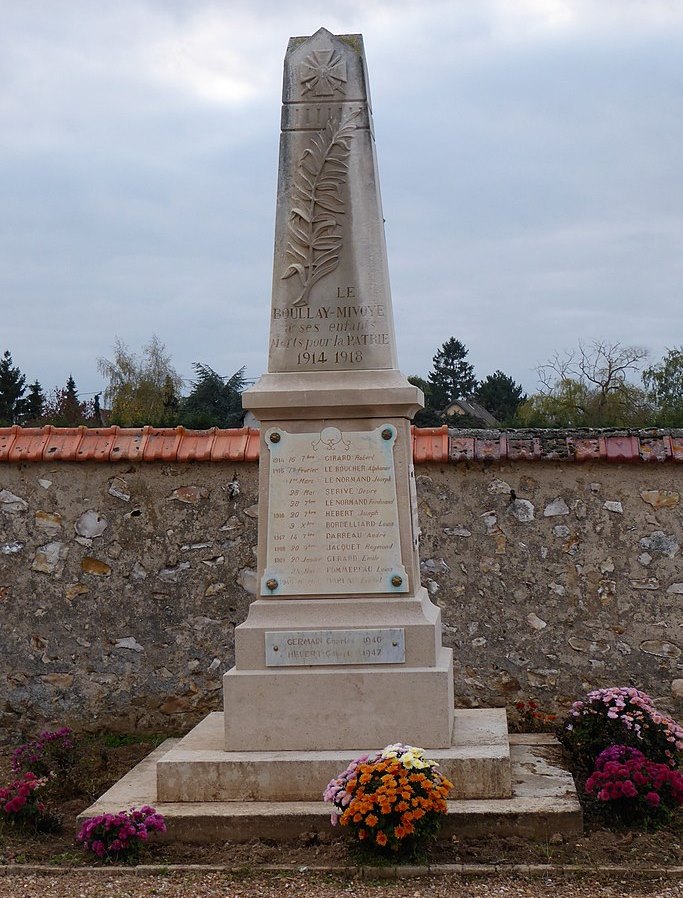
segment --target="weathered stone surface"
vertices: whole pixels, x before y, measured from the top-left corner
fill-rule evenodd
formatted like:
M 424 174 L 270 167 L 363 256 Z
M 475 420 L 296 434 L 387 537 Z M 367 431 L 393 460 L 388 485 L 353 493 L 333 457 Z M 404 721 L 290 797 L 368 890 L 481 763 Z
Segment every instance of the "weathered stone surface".
M 492 494 L 499 494 L 510 495 L 512 488 L 506 481 L 496 478 L 489 483 L 487 491 Z
M 62 514 L 57 513 L 53 513 L 40 510 L 34 514 L 34 522 L 36 527 L 48 536 L 55 536 L 62 530 L 63 522 Z
M 593 654 L 605 654 L 609 653 L 610 649 L 609 643 L 604 640 L 592 640 L 579 637 L 570 637 L 568 640 L 569 645 L 577 652 Z
M 89 588 L 85 584 L 79 583 L 69 585 L 65 588 L 64 595 L 65 599 L 69 602 L 72 602 L 77 596 L 86 594 L 89 592 Z
M 64 722 L 87 730 L 96 721 L 179 732 L 220 706 L 220 675 L 233 664 L 233 628 L 245 619 L 251 595 L 237 583 L 240 571 L 255 568 L 256 521 L 243 511 L 257 500 L 257 465 L 238 467 L 242 489 L 234 510 L 226 511 L 225 467 L 211 464 L 180 466 L 167 474 L 154 462 L 136 466 L 134 473 L 122 464 L 59 465 L 35 463 L 27 479 L 25 467 L 1 463 L 2 487 L 26 501 L 30 514 L 4 515 L 2 543 L 23 542 L 26 548 L 0 562 L 0 605 L 5 635 L 0 660 L 0 710 L 0 733 L 38 732 L 55 721 L 54 697 L 58 696 Z M 672 465 L 614 466 L 590 462 L 579 465 L 534 464 L 534 482 L 522 484 L 531 464 L 426 466 L 417 469 L 418 498 L 433 505 L 433 517 L 421 516 L 424 580 L 436 585 L 446 639 L 456 650 L 455 691 L 458 703 L 483 706 L 540 697 L 544 709 L 562 714 L 579 693 L 606 683 L 631 682 L 665 701 L 682 660 L 641 650 L 641 644 L 661 641 L 682 648 L 678 634 L 683 632 L 683 580 L 680 569 L 681 520 L 678 507 L 661 511 L 662 524 L 653 526 L 654 508 L 639 497 L 644 489 L 669 490 L 679 469 Z M 34 555 L 44 545 L 46 533 L 33 525 L 36 508 L 62 515 L 64 535 L 90 506 L 101 508 L 110 525 L 98 544 L 118 542 L 123 549 L 108 578 L 86 575 L 81 568 L 82 549 L 73 542 L 64 562 L 62 579 L 32 570 Z M 523 526 L 508 517 L 509 496 L 487 492 L 496 474 L 518 492 L 523 489 L 541 510 L 553 497 L 563 496 L 573 515 L 565 521 L 582 541 L 575 557 L 562 551 L 562 539 L 552 535 L 558 520 L 541 516 Z M 42 659 L 50 631 L 60 636 L 46 650 L 60 655 L 74 679 L 70 689 L 47 685 L 39 679 L 51 670 Z M 170 501 L 169 477 L 204 488 L 210 498 L 196 506 Z M 611 515 L 601 534 L 595 527 L 608 516 L 587 484 L 600 480 L 603 496 L 620 496 L 629 514 Z M 107 493 L 111 480 L 124 474 L 138 509 Z M 167 581 L 155 573 L 184 559 L 194 564 Z M 221 527 L 236 520 L 241 541 L 223 545 Z M 132 634 L 145 652 L 113 648 L 114 641 Z M 219 551 L 225 562 L 215 568 L 201 564 L 202 552 Z M 199 692 L 189 695 L 187 663 L 195 658 L 202 663 L 192 675 Z M 505 555 L 494 555 L 499 520 L 507 536 Z M 637 591 L 628 581 L 658 579 L 659 589 Z M 215 548 L 184 554 L 180 546 L 210 542 Z M 487 508 L 496 517 L 488 537 L 481 516 Z M 548 626 L 533 630 L 527 618 L 533 612 Z M 442 531 L 462 527 L 473 536 L 457 538 Z M 577 518 L 575 502 L 586 499 L 587 517 Z M 44 647 L 31 647 L 31 636 L 40 628 Z M 653 538 L 661 550 L 639 546 L 639 540 Z M 515 672 L 501 687 L 501 665 Z M 39 479 L 50 479 L 49 505 Z M 487 644 L 474 648 L 470 642 L 481 637 Z M 209 671 L 214 658 L 223 659 L 219 668 Z
M 487 534 L 491 535 L 498 529 L 498 525 L 497 516 L 494 512 L 489 511 L 484 513 L 481 517 Z
M 667 641 L 661 640 L 647 640 L 640 643 L 640 648 L 643 652 L 661 657 L 673 659 L 678 659 L 682 653 L 681 647 Z
M 125 502 L 130 502 L 131 496 L 127 481 L 122 477 L 116 476 L 110 481 L 107 492 L 111 495 Z
M 449 569 L 449 567 L 443 559 L 439 559 L 429 558 L 421 563 L 421 569 L 423 573 L 440 574 L 446 573 Z
M 6 514 L 22 513 L 28 510 L 28 504 L 25 500 L 6 489 L 0 489 L 0 512 Z
M 217 595 L 222 592 L 226 590 L 226 583 L 213 583 L 208 586 L 205 590 L 204 595 L 208 598 Z
M 584 520 L 587 516 L 587 506 L 585 502 L 581 499 L 576 499 L 571 503 L 571 507 L 577 519 Z
M 633 579 L 629 580 L 630 585 L 633 589 L 640 590 L 646 590 L 653 591 L 659 589 L 659 580 L 655 578 L 648 578 L 646 579 Z
M 101 577 L 109 577 L 112 572 L 112 568 L 107 563 L 90 556 L 84 556 L 81 561 L 81 570 L 85 573 Z
M 557 669 L 548 668 L 546 669 L 528 670 L 527 674 L 529 685 L 534 688 L 539 688 L 544 689 L 556 686 L 561 672 Z
M 443 531 L 445 535 L 458 537 L 463 538 L 468 538 L 472 536 L 472 532 L 468 529 L 464 527 L 446 527 Z
M 144 652 L 144 647 L 132 636 L 117 639 L 114 648 L 117 649 L 124 649 L 133 651 L 137 653 L 141 653 Z
M 65 561 L 69 551 L 67 546 L 60 542 L 52 542 L 40 547 L 36 551 L 32 565 L 32 570 L 53 575 L 59 577 L 63 570 Z
M 641 538 L 639 542 L 641 547 L 652 552 L 658 553 L 670 558 L 675 557 L 678 553 L 680 546 L 674 534 L 668 534 L 660 530 L 652 532 L 651 536 Z
M 195 485 L 183 486 L 174 489 L 169 499 L 176 500 L 184 504 L 197 504 L 203 499 L 208 498 L 208 492 L 205 488 Z
M 655 490 L 644 490 L 640 492 L 640 497 L 647 503 L 656 509 L 667 508 L 671 508 L 677 506 L 680 502 L 680 493 L 677 491 L 657 489 Z
M 186 561 L 174 565 L 170 565 L 161 569 L 158 573 L 158 576 L 160 580 L 168 582 L 177 582 L 180 576 L 191 568 L 190 562 Z
M 495 543 L 495 554 L 499 555 L 506 554 L 507 548 L 507 538 L 505 534 L 501 531 L 496 531 L 493 535 Z
M 547 626 L 547 622 L 539 617 L 533 612 L 532 612 L 527 615 L 527 621 L 532 628 L 536 630 L 542 630 Z
M 674 699 L 679 700 L 683 700 L 683 678 L 679 678 L 673 680 L 671 684 L 671 693 Z
M 521 523 L 529 523 L 534 520 L 535 508 L 531 501 L 524 499 L 515 499 L 510 505 L 508 511 L 514 517 Z
M 249 568 L 245 568 L 240 571 L 237 580 L 238 584 L 248 593 L 251 595 L 257 595 L 258 583 L 256 570 Z
M 93 510 L 89 510 L 80 515 L 74 526 L 77 534 L 86 539 L 93 539 L 102 536 L 108 525 L 107 521 L 100 513 Z
M 74 675 L 65 673 L 52 673 L 39 677 L 42 682 L 55 687 L 63 689 L 69 689 L 73 686 L 74 680 Z
M 612 500 L 608 500 L 604 502 L 603 508 L 609 511 L 614 513 L 623 514 L 623 506 L 620 501 Z
M 544 507 L 544 517 L 550 517 L 570 514 L 570 510 L 564 498 L 560 497 L 557 497 Z
M 25 545 L 23 542 L 15 541 L 8 543 L 0 544 L 0 554 L 7 555 L 12 555 L 17 554 L 22 551 Z

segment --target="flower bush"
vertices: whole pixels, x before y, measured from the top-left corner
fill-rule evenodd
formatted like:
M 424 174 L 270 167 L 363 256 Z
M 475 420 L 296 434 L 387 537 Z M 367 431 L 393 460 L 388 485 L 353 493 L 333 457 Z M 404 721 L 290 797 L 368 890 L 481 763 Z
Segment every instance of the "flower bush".
M 436 836 L 442 817 L 446 812 L 446 798 L 453 784 L 439 772 L 437 763 L 426 758 L 423 749 L 398 743 L 371 755 L 364 755 L 352 761 L 346 769 L 329 783 L 323 794 L 324 800 L 332 804 L 331 823 L 349 827 L 361 845 L 384 854 L 414 856 L 425 848 L 428 842 Z
M 575 701 L 558 735 L 561 742 L 569 752 L 578 771 L 588 774 L 593 770 L 595 759 L 601 751 L 613 744 L 630 746 L 641 751 L 649 760 L 666 764 L 671 768 L 678 768 L 683 750 L 683 728 L 671 718 L 659 712 L 648 695 L 632 687 L 609 687 L 589 692 L 584 701 Z
M 47 831 L 57 828 L 59 824 L 58 819 L 49 813 L 46 805 L 42 798 L 42 791 L 48 782 L 46 777 L 38 777 L 30 771 L 25 771 L 21 777 L 7 786 L 0 788 L 0 814 L 3 820 L 14 825 L 29 826 L 39 831 Z
M 603 804 L 606 815 L 621 823 L 664 823 L 675 809 L 683 804 L 683 774 L 664 763 L 658 763 L 650 760 L 639 750 L 626 745 L 613 745 L 601 752 L 596 759 L 594 771 L 585 783 L 585 791 L 590 796 L 594 796 Z
M 518 713 L 520 727 L 522 732 L 545 732 L 553 729 L 557 719 L 557 714 L 546 712 L 541 709 L 536 701 L 531 699 L 527 701 L 521 700 L 515 703 L 515 708 Z
M 55 731 L 45 731 L 37 738 L 21 745 L 12 752 L 12 770 L 15 774 L 30 771 L 39 776 L 44 776 L 58 775 L 71 768 L 75 762 L 73 731 L 68 726 Z
M 102 814 L 86 820 L 75 838 L 83 844 L 84 848 L 103 860 L 122 860 L 131 861 L 137 859 L 141 847 L 154 832 L 161 833 L 166 831 L 166 825 L 163 816 L 152 807 L 144 806 L 139 809 L 133 808 L 113 814 Z

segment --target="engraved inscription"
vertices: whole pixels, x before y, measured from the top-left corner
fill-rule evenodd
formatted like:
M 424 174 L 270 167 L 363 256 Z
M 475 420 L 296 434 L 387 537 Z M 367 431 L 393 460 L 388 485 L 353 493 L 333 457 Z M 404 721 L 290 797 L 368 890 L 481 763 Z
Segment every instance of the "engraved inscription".
M 344 95 L 346 89 L 347 75 L 346 62 L 338 52 L 332 49 L 315 51 L 301 64 L 301 81 L 304 95 L 310 93 L 317 97 L 327 97 L 332 96 L 337 92 Z
M 297 166 L 292 194 L 292 204 L 287 227 L 288 236 L 286 252 L 289 265 L 281 276 L 283 280 L 297 275 L 301 291 L 293 303 L 294 307 L 307 305 L 312 286 L 338 267 L 343 238 L 339 216 L 345 213 L 345 198 L 343 193 L 348 173 L 347 161 L 350 150 L 350 141 L 356 126 L 357 112 L 351 112 L 339 122 L 328 121 L 326 127 L 312 137 Z
M 286 631 L 265 632 L 266 667 L 368 664 L 393 664 L 405 662 L 405 632 L 403 628 L 385 628 L 379 629 Z
M 309 306 L 279 309 L 274 307 L 272 314 L 275 326 L 271 332 L 270 350 L 287 350 L 300 369 L 333 367 L 352 368 L 365 362 L 365 349 L 392 345 L 387 327 L 385 306 L 378 303 L 366 304 L 355 302 L 355 287 L 336 287 L 336 297 L 351 300 L 352 304 L 324 304 L 315 309 Z
M 356 123 L 357 128 L 368 129 L 372 128 L 370 113 L 366 105 L 333 99 L 321 102 L 312 102 L 310 99 L 304 102 L 286 104 L 282 109 L 281 126 L 283 131 L 298 130 L 319 130 L 325 127 L 329 120 L 338 121 L 342 119 L 345 113 L 355 112 L 357 116 Z
M 314 433 L 290 433 L 279 428 L 272 428 L 265 434 L 269 455 L 269 518 L 266 545 L 266 565 L 261 581 L 261 595 L 331 595 L 408 592 L 408 579 L 401 557 L 393 452 L 396 430 L 393 425 L 385 424 L 375 430 L 347 432 L 331 426 Z

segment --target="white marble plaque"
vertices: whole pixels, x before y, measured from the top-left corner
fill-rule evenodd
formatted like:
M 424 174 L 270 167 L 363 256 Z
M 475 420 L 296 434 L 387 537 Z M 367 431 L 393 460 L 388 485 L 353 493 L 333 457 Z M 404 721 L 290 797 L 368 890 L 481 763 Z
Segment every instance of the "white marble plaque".
M 289 631 L 265 632 L 266 667 L 360 664 L 380 664 L 403 663 L 405 659 L 405 636 L 403 628 L 385 628 L 379 629 Z
M 269 518 L 267 531 L 266 564 L 261 583 L 261 595 L 333 595 L 407 592 L 409 583 L 401 558 L 398 512 L 393 455 L 396 429 L 392 424 L 384 424 L 374 430 L 345 432 L 331 426 L 317 432 L 290 433 L 281 428 L 270 428 L 264 436 L 269 453 Z

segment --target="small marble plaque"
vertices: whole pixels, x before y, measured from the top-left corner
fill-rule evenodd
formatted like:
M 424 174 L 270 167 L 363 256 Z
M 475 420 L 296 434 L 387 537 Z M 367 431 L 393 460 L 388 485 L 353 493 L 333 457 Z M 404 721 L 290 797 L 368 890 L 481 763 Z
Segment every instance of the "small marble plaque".
M 388 423 L 372 430 L 347 432 L 330 425 L 319 432 L 291 433 L 281 428 L 272 428 L 265 433 L 265 442 L 270 455 L 269 513 L 265 570 L 261 579 L 261 596 L 407 593 L 409 584 L 401 553 L 393 449 L 397 432 L 394 426 Z
M 403 663 L 405 659 L 405 634 L 403 628 L 385 628 L 381 629 L 281 631 L 265 633 L 266 667 L 293 666 L 392 664 Z

